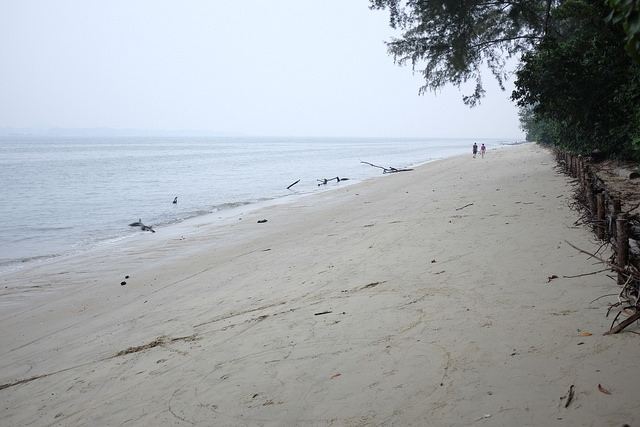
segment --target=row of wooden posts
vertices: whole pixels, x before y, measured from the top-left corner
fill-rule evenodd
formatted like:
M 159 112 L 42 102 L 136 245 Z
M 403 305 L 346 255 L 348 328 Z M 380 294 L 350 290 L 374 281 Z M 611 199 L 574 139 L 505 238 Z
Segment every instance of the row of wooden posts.
M 615 264 L 618 268 L 618 283 L 622 284 L 627 280 L 627 276 L 620 270 L 624 271 L 630 262 L 629 241 L 629 225 L 628 214 L 622 211 L 622 204 L 619 195 L 611 194 L 607 189 L 600 185 L 601 181 L 584 160 L 582 156 L 558 150 L 558 160 L 563 161 L 569 174 L 577 179 L 580 184 L 586 205 L 591 215 L 591 219 L 597 239 L 610 241 L 614 247 L 615 253 Z

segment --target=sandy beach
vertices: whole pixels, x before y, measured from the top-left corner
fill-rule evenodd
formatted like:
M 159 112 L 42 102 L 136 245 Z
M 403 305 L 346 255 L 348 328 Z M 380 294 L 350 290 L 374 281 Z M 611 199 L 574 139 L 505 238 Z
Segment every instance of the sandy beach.
M 225 222 L 201 218 L 77 256 L 57 260 L 0 276 L 0 398 L 3 426 L 464 426 L 563 425 L 616 426 L 640 424 L 638 386 L 639 327 L 635 324 L 618 335 L 602 336 L 612 325 L 605 312 L 619 290 L 610 274 L 602 264 L 571 247 L 567 242 L 593 254 L 601 245 L 590 230 L 575 224 L 579 214 L 569 208 L 573 190 L 569 179 L 556 171 L 552 153 L 534 143 L 488 151 L 484 159 L 462 156 L 426 164 L 410 172 L 397 173 L 243 214 Z

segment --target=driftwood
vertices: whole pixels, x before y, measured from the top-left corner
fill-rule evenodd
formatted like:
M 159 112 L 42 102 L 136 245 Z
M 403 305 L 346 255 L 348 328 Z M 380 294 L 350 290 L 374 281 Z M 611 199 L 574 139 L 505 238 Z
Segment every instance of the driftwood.
M 569 406 L 573 399 L 574 395 L 574 390 L 575 386 L 573 385 L 571 385 L 568 392 L 567 400 L 564 406 L 566 408 Z
M 300 182 L 300 179 L 298 179 L 298 180 L 294 182 L 287 187 L 287 190 L 294 186 L 295 185 Z
M 349 180 L 349 178 L 345 178 L 335 177 L 334 178 L 326 179 L 327 178 L 321 179 L 317 179 L 318 183 L 319 182 L 318 186 L 329 184 L 327 183 L 334 180 L 337 182 L 339 182 Z
M 569 242 L 565 240 L 565 244 L 566 243 L 570 246 L 578 251 L 595 259 L 612 268 L 613 270 L 618 271 L 624 272 L 625 269 L 609 262 L 609 261 L 603 259 L 603 258 L 599 257 L 596 255 L 588 252 L 577 247 Z
M 632 170 L 624 168 L 617 168 L 616 170 L 615 168 L 615 173 L 620 176 L 630 179 L 635 179 L 640 178 L 640 173 L 636 170 Z
M 640 310 L 637 310 L 635 313 L 608 331 L 604 332 L 603 335 L 607 335 L 616 334 L 618 333 L 631 324 L 640 319 Z
M 399 169 L 392 167 L 387 168 L 380 166 L 375 165 L 371 163 L 363 161 L 360 162 L 378 168 L 383 169 L 383 173 L 392 173 L 408 171 L 412 171 L 414 169 Z
M 140 219 L 136 222 L 130 223 L 129 226 L 134 227 L 140 227 L 142 231 L 150 231 L 154 233 L 155 233 L 155 230 L 153 230 L 152 226 L 148 226 L 142 223 L 141 219 Z

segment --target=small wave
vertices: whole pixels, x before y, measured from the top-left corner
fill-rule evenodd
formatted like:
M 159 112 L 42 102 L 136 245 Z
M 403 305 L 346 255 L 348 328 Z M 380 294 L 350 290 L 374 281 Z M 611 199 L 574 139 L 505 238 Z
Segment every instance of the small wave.
M 69 226 L 53 226 L 49 227 L 32 227 L 32 231 L 33 230 L 40 233 L 56 232 L 59 232 L 67 230 L 71 230 L 75 227 Z
M 45 255 L 41 255 L 29 257 L 22 257 L 15 259 L 4 259 L 0 260 L 0 273 L 10 273 L 15 272 L 30 265 L 35 263 L 48 261 L 56 258 L 60 256 L 60 254 L 49 254 Z
M 240 208 L 270 201 L 276 198 L 257 198 L 257 199 L 249 201 L 232 202 L 219 204 L 206 209 L 198 209 L 181 212 L 180 216 L 168 218 L 160 218 L 152 225 L 155 227 L 161 227 L 179 223 L 189 219 L 216 213 L 230 213 Z
M 21 258 L 19 261 L 24 263 L 28 262 L 46 260 L 54 258 L 55 258 L 61 255 L 58 254 L 51 254 L 47 255 L 43 255 L 30 257 Z

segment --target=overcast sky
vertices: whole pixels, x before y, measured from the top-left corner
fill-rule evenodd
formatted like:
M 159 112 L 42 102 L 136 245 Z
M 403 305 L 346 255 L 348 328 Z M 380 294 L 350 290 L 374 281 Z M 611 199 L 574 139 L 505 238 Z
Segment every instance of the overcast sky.
M 452 86 L 437 94 L 417 95 L 423 80 L 408 67 L 396 66 L 382 43 L 394 34 L 388 25 L 388 12 L 368 10 L 369 0 L 54 0 L 0 0 L 0 127 L 52 127 L 214 131 L 261 136 L 358 136 L 491 137 L 522 138 L 515 105 L 509 101 L 510 89 L 503 93 L 489 75 L 485 80 L 488 95 L 481 106 L 471 109 L 462 103 L 462 92 Z

